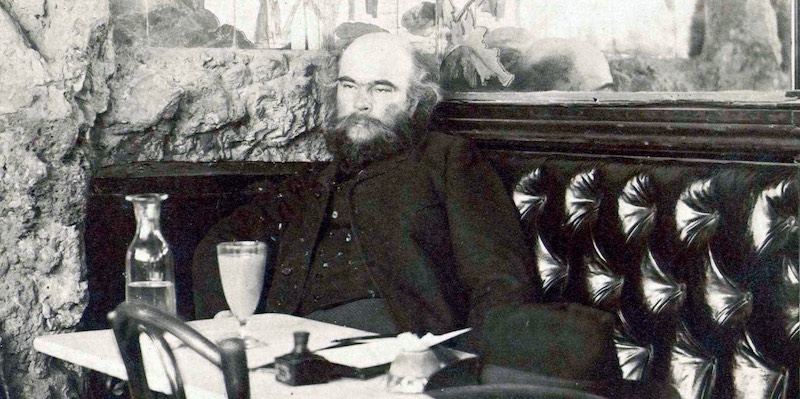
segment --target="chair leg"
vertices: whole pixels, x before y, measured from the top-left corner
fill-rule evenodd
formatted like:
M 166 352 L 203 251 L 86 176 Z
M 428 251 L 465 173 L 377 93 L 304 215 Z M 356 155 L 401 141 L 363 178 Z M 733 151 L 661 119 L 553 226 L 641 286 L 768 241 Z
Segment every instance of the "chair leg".
M 96 371 L 86 369 L 81 389 L 81 398 L 126 399 L 129 398 L 127 382 L 101 373 Z M 0 398 L 4 398 L 1 394 Z

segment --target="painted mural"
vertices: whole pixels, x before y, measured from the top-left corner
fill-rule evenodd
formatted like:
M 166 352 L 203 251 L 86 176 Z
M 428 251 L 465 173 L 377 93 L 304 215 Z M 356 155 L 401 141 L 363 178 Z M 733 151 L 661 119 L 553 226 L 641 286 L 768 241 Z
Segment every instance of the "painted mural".
M 438 62 L 442 85 L 447 91 L 631 91 L 702 92 L 732 90 L 785 90 L 791 87 L 791 0 L 629 0 L 624 2 L 599 0 L 200 0 L 141 0 L 146 11 L 145 28 L 149 45 L 164 47 L 229 47 L 241 49 L 299 50 L 338 50 L 363 33 L 385 31 L 401 35 Z

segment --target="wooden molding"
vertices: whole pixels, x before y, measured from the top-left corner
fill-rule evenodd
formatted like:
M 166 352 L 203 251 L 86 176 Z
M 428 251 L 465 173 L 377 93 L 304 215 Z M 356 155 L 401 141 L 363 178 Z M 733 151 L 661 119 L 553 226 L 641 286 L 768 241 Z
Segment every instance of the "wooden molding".
M 151 161 L 145 162 L 111 165 L 100 168 L 93 174 L 90 193 L 93 197 L 102 196 L 122 196 L 126 194 L 142 192 L 167 192 L 176 195 L 200 195 L 211 196 L 235 192 L 242 194 L 250 194 L 250 185 L 268 179 L 279 179 L 288 175 L 303 174 L 316 167 L 318 163 L 292 162 L 276 162 L 230 161 L 207 163 L 179 162 L 160 162 Z
M 273 162 L 239 161 L 197 162 L 151 161 L 110 165 L 98 169 L 94 175 L 95 179 L 113 178 L 118 179 L 129 179 L 159 177 L 196 176 L 260 175 L 282 175 L 302 173 L 316 163 L 296 162 Z
M 794 102 L 763 104 L 662 102 L 619 104 L 557 103 L 494 102 L 448 99 L 438 105 L 431 122 L 434 129 L 465 136 L 477 141 L 481 147 L 547 152 L 578 153 L 633 156 L 654 156 L 742 161 L 793 163 L 800 153 L 800 106 Z

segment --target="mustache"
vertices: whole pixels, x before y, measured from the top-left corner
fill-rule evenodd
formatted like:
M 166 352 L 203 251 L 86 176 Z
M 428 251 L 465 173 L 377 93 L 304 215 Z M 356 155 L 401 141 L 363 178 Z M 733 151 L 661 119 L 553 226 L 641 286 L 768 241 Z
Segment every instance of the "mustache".
M 330 130 L 343 130 L 360 125 L 365 128 L 375 131 L 387 132 L 393 130 L 394 126 L 390 126 L 377 119 L 367 115 L 357 114 L 354 113 L 343 117 L 338 117 L 334 119 L 332 129 Z

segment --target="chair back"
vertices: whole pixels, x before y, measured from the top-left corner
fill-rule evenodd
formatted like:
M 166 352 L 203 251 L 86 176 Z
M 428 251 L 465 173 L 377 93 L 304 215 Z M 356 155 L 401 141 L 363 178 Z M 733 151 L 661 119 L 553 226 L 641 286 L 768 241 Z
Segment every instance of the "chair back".
M 148 305 L 124 302 L 108 315 L 122 357 L 127 371 L 130 393 L 133 399 L 151 399 L 153 395 L 149 388 L 145 372 L 140 341 L 140 337 L 143 333 L 151 340 L 156 348 L 170 384 L 173 396 L 177 399 L 186 399 L 185 391 L 177 362 L 171 347 L 165 338 L 165 332 L 177 338 L 182 344 L 198 353 L 213 364 L 220 368 L 223 374 L 228 398 L 246 399 L 250 397 L 248 371 L 244 343 L 240 338 L 227 339 L 216 345 L 180 319 Z

